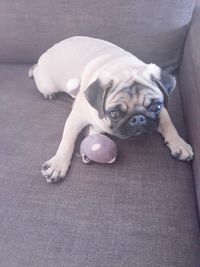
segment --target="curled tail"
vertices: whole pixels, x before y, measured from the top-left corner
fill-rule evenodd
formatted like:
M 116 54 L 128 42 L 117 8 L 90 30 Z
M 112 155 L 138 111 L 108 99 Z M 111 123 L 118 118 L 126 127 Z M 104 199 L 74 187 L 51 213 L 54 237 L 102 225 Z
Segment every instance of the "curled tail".
M 28 74 L 29 78 L 33 78 L 34 70 L 37 66 L 37 64 L 36 64 L 32 66 L 29 70 Z

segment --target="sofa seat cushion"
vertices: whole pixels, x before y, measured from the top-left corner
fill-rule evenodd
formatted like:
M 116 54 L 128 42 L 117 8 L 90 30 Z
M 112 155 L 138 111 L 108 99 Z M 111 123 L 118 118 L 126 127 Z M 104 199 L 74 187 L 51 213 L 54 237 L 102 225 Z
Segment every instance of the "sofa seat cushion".
M 48 184 L 42 177 L 40 171 L 41 164 L 55 153 L 59 143 L 66 118 L 70 111 L 72 101 L 68 96 L 61 94 L 54 100 L 44 100 L 41 94 L 36 90 L 34 82 L 28 79 L 28 65 L 0 65 L 0 138 L 1 142 L 0 151 L 0 265 L 13 267 L 32 266 L 42 267 L 47 266 L 58 267 L 63 266 L 78 267 L 89 266 L 113 267 L 120 266 L 148 266 L 161 267 L 178 266 L 183 267 L 198 266 L 200 241 L 197 216 L 195 192 L 191 167 L 189 163 L 179 162 L 171 157 L 161 138 L 158 134 L 136 141 L 117 141 L 120 155 L 116 163 L 112 165 L 102 165 L 98 164 L 84 165 L 75 154 L 71 168 L 65 181 L 58 185 Z M 181 135 L 185 138 L 184 124 L 178 87 L 172 97 L 170 104 L 170 112 L 177 128 Z M 79 150 L 78 144 L 75 151 Z

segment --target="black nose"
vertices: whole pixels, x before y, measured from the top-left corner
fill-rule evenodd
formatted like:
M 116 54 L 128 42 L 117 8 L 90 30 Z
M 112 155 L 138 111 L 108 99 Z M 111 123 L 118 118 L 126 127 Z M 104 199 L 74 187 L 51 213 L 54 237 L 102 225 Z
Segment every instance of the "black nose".
M 133 116 L 131 120 L 131 124 L 135 126 L 138 125 L 144 125 L 146 123 L 146 119 L 144 115 L 137 115 Z

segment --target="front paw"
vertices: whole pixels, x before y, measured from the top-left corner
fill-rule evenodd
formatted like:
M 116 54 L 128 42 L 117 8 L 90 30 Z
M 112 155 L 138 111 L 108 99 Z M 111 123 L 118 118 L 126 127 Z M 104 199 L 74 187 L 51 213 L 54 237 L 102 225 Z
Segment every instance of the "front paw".
M 66 174 L 70 166 L 70 161 L 64 160 L 63 158 L 56 155 L 42 165 L 42 169 L 41 170 L 43 177 L 45 177 L 47 182 L 50 183 L 56 183 L 61 181 L 64 180 Z
M 171 152 L 171 155 L 177 159 L 185 161 L 190 161 L 193 159 L 194 155 L 193 148 L 187 143 L 179 136 L 174 136 L 165 140 L 165 143 L 169 148 Z

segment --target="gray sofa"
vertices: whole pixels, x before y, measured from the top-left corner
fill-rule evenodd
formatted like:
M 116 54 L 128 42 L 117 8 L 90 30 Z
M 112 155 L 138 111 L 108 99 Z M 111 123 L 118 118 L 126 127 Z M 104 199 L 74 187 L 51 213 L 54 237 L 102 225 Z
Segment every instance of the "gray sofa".
M 196 0 L 149 0 L 123 0 L 99 1 L 95 0 L 73 1 L 38 0 L 32 1 L 19 0 L 13 1 L 1 0 L 0 5 L 0 142 L 0 267 L 164 267 L 198 267 L 200 263 L 200 250 L 198 208 L 198 199 L 200 202 L 200 103 L 200 14 Z M 124 141 L 116 140 L 120 154 L 116 163 L 110 166 L 97 164 L 84 165 L 75 153 L 72 166 L 65 181 L 58 185 L 47 184 L 40 174 L 40 165 L 54 154 L 58 146 L 66 117 L 70 112 L 72 101 L 66 94 L 59 94 L 54 101 L 44 100 L 42 96 L 36 89 L 34 82 L 28 79 L 27 73 L 31 64 L 36 62 L 42 53 L 56 42 L 74 35 L 83 35 L 101 38 L 115 43 L 132 52 L 147 63 L 153 62 L 177 75 L 177 87 L 172 95 L 169 107 L 169 111 L 174 123 L 182 137 L 193 145 L 195 152 L 195 158 L 192 164 L 178 161 L 172 158 L 161 137 L 157 134 L 135 141 Z M 77 143 L 76 152 L 79 151 L 80 139 Z

